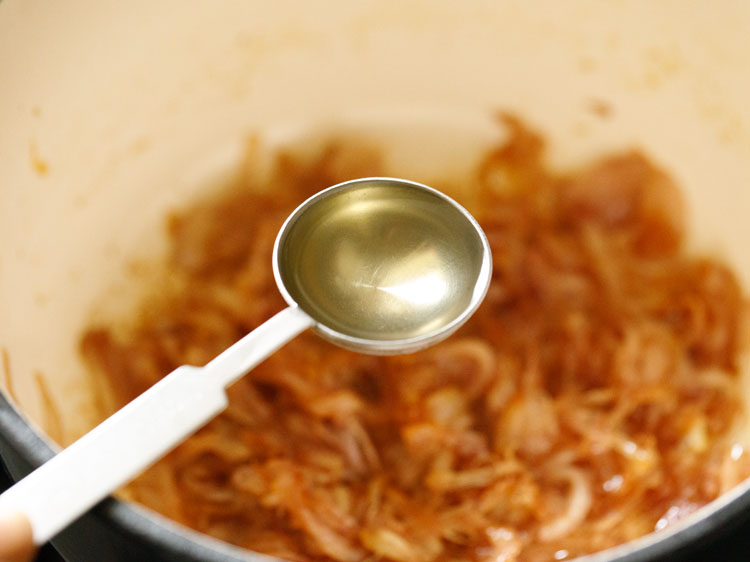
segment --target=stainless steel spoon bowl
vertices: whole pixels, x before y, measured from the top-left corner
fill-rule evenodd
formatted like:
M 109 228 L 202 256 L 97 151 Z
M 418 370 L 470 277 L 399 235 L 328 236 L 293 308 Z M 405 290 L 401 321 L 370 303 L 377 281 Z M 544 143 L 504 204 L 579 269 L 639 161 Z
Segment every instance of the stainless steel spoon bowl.
M 273 264 L 277 284 L 288 304 L 299 307 L 315 321 L 314 331 L 341 346 L 372 354 L 406 353 L 431 345 L 451 334 L 467 320 L 480 304 L 488 289 L 492 268 L 489 244 L 479 225 L 465 209 L 444 194 L 422 184 L 394 178 L 365 178 L 339 184 L 316 194 L 296 209 L 284 224 L 276 241 Z

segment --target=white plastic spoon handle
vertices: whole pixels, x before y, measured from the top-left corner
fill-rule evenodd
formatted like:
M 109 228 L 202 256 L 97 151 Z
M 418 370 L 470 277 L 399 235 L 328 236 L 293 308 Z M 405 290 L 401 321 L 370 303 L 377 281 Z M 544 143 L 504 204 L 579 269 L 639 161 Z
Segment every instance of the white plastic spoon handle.
M 41 545 L 110 493 L 136 476 L 225 408 L 227 404 L 225 386 L 239 378 L 283 345 L 313 324 L 311 318 L 294 306 L 282 311 L 232 346 L 204 367 L 181 366 L 88 433 L 16 484 L 0 496 L 0 512 L 19 511 L 27 516 L 31 524 L 35 545 Z

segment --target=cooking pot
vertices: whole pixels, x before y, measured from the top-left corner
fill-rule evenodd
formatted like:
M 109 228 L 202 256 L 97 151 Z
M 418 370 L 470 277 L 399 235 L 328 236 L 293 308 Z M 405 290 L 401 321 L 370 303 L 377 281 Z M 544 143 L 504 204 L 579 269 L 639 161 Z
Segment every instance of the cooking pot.
M 80 333 L 94 319 L 115 318 L 133 303 L 148 262 L 164 252 L 163 218 L 167 213 L 235 174 L 250 135 L 261 135 L 268 146 L 310 140 L 317 129 L 329 127 L 366 132 L 384 143 L 391 165 L 403 175 L 426 181 L 471 165 L 471 156 L 502 133 L 491 118 L 498 109 L 515 113 L 547 136 L 550 166 L 564 169 L 618 148 L 636 146 L 648 154 L 683 186 L 690 206 L 691 245 L 728 258 L 747 287 L 750 280 L 750 224 L 741 210 L 750 208 L 750 140 L 750 3 L 729 0 L 713 2 L 481 1 L 350 1 L 300 2 L 135 0 L 67 1 L 6 0 L 0 3 L 0 312 L 0 447 L 7 468 L 16 480 L 88 429 L 101 418 L 102 385 L 86 370 L 77 352 Z M 107 499 L 57 537 L 53 544 L 70 560 L 247 561 L 262 557 L 198 534 L 145 509 L 117 499 Z M 669 558 L 731 524 L 750 508 L 750 486 L 746 482 L 667 530 L 592 556 L 591 560 L 650 560 Z

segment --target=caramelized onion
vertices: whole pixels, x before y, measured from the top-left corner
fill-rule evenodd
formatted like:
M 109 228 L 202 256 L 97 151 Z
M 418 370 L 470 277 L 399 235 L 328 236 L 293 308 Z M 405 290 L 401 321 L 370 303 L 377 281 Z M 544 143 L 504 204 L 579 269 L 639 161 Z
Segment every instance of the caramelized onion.
M 489 151 L 473 176 L 440 186 L 471 208 L 489 236 L 495 265 L 492 285 L 483 306 L 455 337 L 432 349 L 402 357 L 366 357 L 335 348 L 310 334 L 297 339 L 230 389 L 230 408 L 126 489 L 126 495 L 186 524 L 232 543 L 289 560 L 354 562 L 545 561 L 597 551 L 670 524 L 689 509 L 706 504 L 750 473 L 747 453 L 731 441 L 733 427 L 742 419 L 739 364 L 746 303 L 734 273 L 718 260 L 684 251 L 685 205 L 668 175 L 635 150 L 606 157 L 563 176 L 544 167 L 544 140 L 511 116 L 502 117 L 511 139 Z M 353 177 L 397 173 L 383 168 L 372 149 L 334 139 L 313 159 L 280 152 L 270 175 L 254 175 L 252 154 L 239 184 L 218 198 L 200 203 L 171 218 L 170 287 L 145 304 L 132 331 L 92 325 L 81 345 L 93 368 L 109 379 L 116 402 L 125 403 L 179 364 L 205 361 L 283 306 L 269 269 L 274 234 L 289 211 L 312 192 Z

